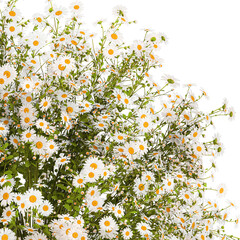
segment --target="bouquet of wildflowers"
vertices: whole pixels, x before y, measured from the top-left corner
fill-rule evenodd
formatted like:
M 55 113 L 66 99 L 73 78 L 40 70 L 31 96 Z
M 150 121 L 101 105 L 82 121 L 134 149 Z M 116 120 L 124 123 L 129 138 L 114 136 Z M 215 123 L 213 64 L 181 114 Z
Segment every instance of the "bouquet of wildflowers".
M 135 23 L 127 19 L 125 7 L 116 7 L 114 11 L 116 18 L 107 29 L 102 21 L 98 22 L 102 36 L 98 38 L 84 29 L 81 22 L 82 6 L 78 0 L 71 2 L 67 8 L 48 1 L 47 15 L 35 14 L 31 20 L 25 20 L 16 6 L 18 0 L 10 0 L 1 11 L 0 28 L 0 222 L 0 240 L 55 240 L 120 239 L 165 240 L 183 239 L 187 240 L 226 239 L 240 239 L 226 234 L 224 230 L 224 224 L 229 221 L 238 223 L 238 218 L 230 219 L 228 208 L 235 206 L 231 201 L 225 206 L 221 206 L 214 200 L 206 199 L 204 193 L 208 190 L 214 191 L 220 197 L 226 193 L 223 185 L 216 189 L 209 188 L 204 180 L 216 166 L 214 161 L 209 161 L 210 165 L 207 169 L 202 160 L 215 157 L 221 153 L 222 146 L 217 135 L 209 139 L 206 132 L 216 116 L 223 115 L 233 118 L 234 110 L 225 104 L 206 114 L 198 109 L 198 102 L 208 94 L 202 90 L 199 94 L 193 93 L 191 84 L 184 86 L 184 94 L 181 93 L 179 81 L 170 75 L 163 75 L 160 80 L 155 80 L 151 70 L 162 67 L 162 60 L 158 55 L 158 51 L 167 40 L 164 34 L 152 32 L 146 29 L 142 40 L 136 40 L 130 46 L 124 43 L 120 26 Z M 71 18 L 66 18 L 67 12 L 71 12 Z

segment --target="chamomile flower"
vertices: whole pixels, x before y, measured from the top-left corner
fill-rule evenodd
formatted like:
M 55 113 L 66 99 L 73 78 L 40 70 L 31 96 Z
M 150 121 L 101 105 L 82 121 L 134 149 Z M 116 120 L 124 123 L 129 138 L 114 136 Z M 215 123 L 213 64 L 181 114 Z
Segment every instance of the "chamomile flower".
M 63 111 L 61 113 L 62 122 L 67 125 L 70 124 L 70 118 L 67 112 Z
M 122 40 L 122 36 L 116 29 L 114 32 L 114 29 L 112 30 L 108 33 L 107 32 L 107 37 L 108 41 L 115 44 L 119 44 Z
M 10 83 L 17 77 L 17 72 L 14 67 L 13 68 L 10 64 L 6 64 L 4 65 L 1 67 L 0 68 L 1 75 L 2 73 L 3 75 L 7 80 L 9 84 Z
M 36 133 L 34 129 L 31 129 L 30 128 L 26 129 L 26 130 L 22 132 L 21 136 L 21 140 L 24 142 L 32 142 L 35 137 L 36 137 Z
M 46 120 L 42 119 L 38 119 L 35 123 L 35 126 L 39 129 L 40 129 L 44 132 L 46 132 L 47 128 L 49 125 L 49 124 Z
M 89 157 L 85 163 L 84 162 L 84 167 L 89 167 L 95 170 L 98 169 L 100 171 L 102 171 L 104 167 L 104 166 L 103 162 L 96 157 Z
M 20 144 L 20 138 L 18 136 L 14 135 L 15 136 L 10 136 L 10 141 L 13 145 L 16 149 Z
M 175 186 L 174 179 L 168 176 L 166 176 L 166 177 L 163 181 L 164 185 L 164 189 L 168 192 L 172 192 Z
M 54 93 L 57 95 L 57 99 L 60 101 L 64 101 L 69 100 L 69 99 L 71 96 L 71 94 L 66 91 L 58 90 Z
M 141 235 L 141 236 L 145 236 L 147 234 L 151 234 L 151 229 L 150 225 L 144 222 L 139 222 L 141 223 L 137 223 L 136 228 L 139 232 Z
M 66 16 L 68 12 L 66 8 L 62 6 L 58 6 L 56 5 L 51 13 L 51 16 L 58 19 L 62 19 Z
M 23 80 L 22 81 L 20 84 L 21 88 L 26 92 L 32 92 L 35 86 L 34 82 L 30 79 L 27 78 Z
M 126 229 L 125 227 L 122 231 L 122 235 L 124 239 L 125 240 L 132 239 L 130 238 L 134 235 L 133 234 L 132 230 L 128 227 Z
M 146 181 L 153 182 L 155 181 L 155 178 L 153 173 L 149 171 L 147 171 L 143 173 L 142 178 L 146 180 Z
M 59 148 L 58 144 L 51 139 L 51 140 L 48 141 L 46 145 L 46 152 L 51 155 L 57 152 Z
M 136 41 L 133 41 L 132 47 L 131 45 L 132 51 L 133 49 L 138 57 L 139 57 L 144 53 L 142 52 L 146 51 L 146 47 L 144 42 L 139 40 L 134 40 Z
M 21 30 L 20 26 L 17 26 L 17 22 L 13 21 L 15 22 L 13 22 L 6 24 L 4 30 L 6 34 L 10 37 L 11 37 L 11 36 L 15 38 L 21 31 Z
M 114 229 L 117 229 L 118 227 L 118 226 L 115 220 L 110 216 L 104 216 L 100 221 L 99 223 L 100 227 L 103 231 L 110 231 Z
M 7 126 L 2 122 L 0 122 L 0 136 L 4 137 L 5 136 L 7 135 L 9 131 L 9 127 Z
M 71 116 L 72 116 L 78 113 L 79 109 L 79 105 L 75 103 L 69 102 L 67 102 L 67 105 L 64 110 L 66 111 L 64 112 L 66 112 Z
M 123 133 L 117 132 L 116 131 L 113 138 L 116 142 L 120 143 L 124 143 L 126 141 L 127 135 Z
M 5 77 L 7 76 L 2 75 L 4 74 L 0 72 L 0 88 L 1 90 L 5 88 L 5 86 L 9 84 L 9 82 L 7 78 Z
M 27 207 L 34 207 L 39 205 L 42 204 L 42 200 L 43 198 L 42 193 L 38 190 L 36 190 L 32 188 L 31 189 L 27 189 L 29 190 L 25 193 L 26 197 L 26 203 Z
M 36 110 L 32 104 L 30 103 L 22 103 L 24 104 L 20 107 L 19 111 L 20 109 L 20 112 L 27 114 L 29 113 L 30 115 L 31 113 L 34 114 Z
M 31 127 L 33 124 L 36 118 L 36 116 L 35 116 L 31 113 L 24 114 L 20 113 L 20 121 L 22 128 L 26 129 L 27 128 Z
M 16 214 L 15 211 L 10 208 L 10 206 L 9 206 L 5 208 L 4 209 L 2 215 L 4 219 L 6 219 L 9 223 L 11 220 L 15 215 Z
M 102 208 L 102 207 L 104 203 L 104 201 L 101 197 L 100 195 L 94 195 L 86 198 L 87 202 L 87 207 L 88 207 L 90 212 L 96 212 L 103 209 Z
M 119 52 L 116 47 L 117 46 L 111 45 L 109 45 L 105 47 L 103 51 L 104 56 L 105 56 L 110 59 L 114 59 L 119 53 Z
M 37 50 L 43 47 L 45 43 L 47 38 L 46 38 L 45 34 L 41 33 L 43 32 L 37 31 L 39 32 L 35 31 L 32 34 L 27 37 L 27 42 L 29 46 L 32 50 Z
M 125 143 L 124 147 L 123 147 L 121 152 L 122 152 L 130 159 L 136 159 L 138 157 L 137 152 L 138 154 L 138 149 L 135 142 L 133 141 L 130 142 L 128 143 L 129 142 Z
M 14 232 L 11 230 L 7 228 L 3 228 L 1 229 L 0 230 L 0 239 L 3 240 L 15 240 L 17 239 Z
M 42 201 L 40 205 L 38 207 L 38 211 L 41 215 L 45 216 L 49 216 L 53 211 L 53 205 L 47 200 L 43 200 L 45 201 Z
M 116 205 L 114 212 L 114 213 L 117 218 L 122 218 L 120 217 L 124 216 L 125 211 L 123 207 L 122 206 Z
M 40 107 L 41 111 L 45 111 L 51 106 L 51 102 L 52 102 L 51 98 L 47 96 L 48 97 L 43 98 L 40 103 Z
M 141 132 L 144 133 L 151 131 L 153 129 L 154 125 L 153 125 L 151 117 L 147 116 L 149 117 L 147 117 L 143 119 L 139 119 L 138 123 L 138 127 Z
M 89 167 L 84 167 L 81 171 L 82 174 L 84 174 L 86 182 L 94 182 L 99 178 L 101 171 L 99 169 L 95 169 L 91 167 L 87 166 Z
M 46 150 L 47 140 L 45 137 L 41 136 L 35 136 L 37 137 L 33 139 L 33 142 L 31 146 L 32 149 L 35 154 L 45 154 Z
M 83 6 L 81 2 L 78 0 L 77 0 L 73 1 L 73 2 L 69 4 L 69 10 L 73 15 L 75 17 L 80 17 L 81 14 L 83 10 Z
M 41 226 L 44 225 L 44 221 L 40 218 L 35 217 L 34 219 L 35 223 L 36 224 Z
M 147 142 L 145 141 L 138 141 L 134 144 L 136 144 L 136 148 L 138 149 L 138 155 L 141 156 L 145 154 L 146 152 L 147 154 L 148 149 Z
M 12 187 L 6 186 L 7 187 L 2 187 L 4 188 L 0 189 L 0 196 L 1 206 L 5 206 L 10 205 L 13 200 L 13 196 Z
M 84 177 L 83 173 L 81 173 L 79 174 L 73 178 L 73 183 L 72 181 L 73 186 L 77 188 L 81 188 L 85 186 L 86 181 Z
M 134 191 L 137 196 L 143 196 L 147 194 L 148 188 L 148 183 L 147 185 L 146 180 L 138 178 L 136 178 L 135 181 L 134 187 Z
M 56 160 L 57 167 L 58 166 L 64 165 L 70 162 L 70 157 L 67 156 L 63 153 L 62 152 Z

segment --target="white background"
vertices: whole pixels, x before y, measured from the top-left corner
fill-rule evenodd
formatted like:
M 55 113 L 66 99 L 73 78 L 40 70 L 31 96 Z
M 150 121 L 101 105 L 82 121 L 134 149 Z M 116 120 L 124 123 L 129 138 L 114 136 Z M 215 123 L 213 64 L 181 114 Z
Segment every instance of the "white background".
M 129 20 L 137 20 L 138 23 L 130 26 L 123 31 L 124 38 L 130 40 L 143 39 L 144 31 L 141 29 L 149 28 L 157 32 L 162 32 L 166 34 L 168 38 L 168 44 L 163 47 L 159 55 L 164 61 L 162 73 L 173 75 L 183 83 L 196 83 L 199 88 L 202 87 L 207 93 L 210 98 L 201 106 L 201 110 L 213 110 L 223 105 L 224 98 L 228 99 L 229 106 L 233 106 L 236 112 L 235 121 L 229 121 L 227 117 L 219 117 L 214 120 L 216 130 L 221 136 L 221 141 L 224 146 L 224 154 L 216 159 L 218 169 L 215 175 L 215 184 L 225 183 L 228 191 L 226 198 L 230 200 L 240 208 L 240 156 L 239 152 L 240 148 L 240 102 L 239 98 L 240 92 L 240 16 L 239 12 L 240 0 L 230 0 L 226 1 L 218 0 L 144 0 L 86 0 L 82 2 L 84 6 L 84 14 L 83 21 L 88 23 L 93 32 L 97 32 L 93 27 L 92 23 L 100 19 L 104 19 L 111 21 L 115 19 L 112 14 L 112 9 L 117 5 L 122 5 L 126 7 L 128 11 L 127 15 Z M 19 0 L 18 6 L 26 17 L 30 17 L 35 12 L 43 12 L 44 0 Z M 240 227 L 236 228 L 231 227 L 234 223 L 230 226 L 226 225 L 227 232 L 240 237 Z M 52 0 L 56 3 L 60 3 L 66 7 L 72 1 Z M 156 81 L 161 77 L 156 76 Z

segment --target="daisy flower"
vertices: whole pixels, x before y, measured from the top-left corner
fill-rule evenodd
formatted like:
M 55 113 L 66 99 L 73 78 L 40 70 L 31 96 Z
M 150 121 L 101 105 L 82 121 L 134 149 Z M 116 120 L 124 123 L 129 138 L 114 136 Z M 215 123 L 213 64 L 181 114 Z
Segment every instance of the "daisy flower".
M 146 52 L 146 47 L 144 42 L 142 41 L 135 40 L 131 46 L 131 49 L 134 50 L 137 56 L 140 57 L 145 50 Z
M 147 181 L 139 178 L 136 178 L 135 180 L 134 189 L 134 193 L 135 191 L 136 195 L 140 196 L 142 195 L 142 196 L 146 195 L 148 190 L 148 186 L 146 182 Z
M 46 41 L 47 37 L 41 32 L 34 31 L 32 34 L 27 37 L 27 42 L 29 46 L 32 50 L 37 50 L 43 47 Z
M 146 236 L 144 235 L 149 234 L 150 236 L 151 232 L 150 233 L 151 228 L 150 225 L 146 223 L 142 222 L 138 223 L 137 222 L 136 228 L 139 232 L 141 235 L 142 236 Z
M 25 213 L 27 209 L 26 201 L 26 197 L 24 196 L 25 197 L 21 199 L 18 203 L 18 212 L 19 210 L 22 214 L 26 214 Z
M 38 210 L 39 213 L 44 216 L 49 216 L 53 211 L 53 205 L 47 200 L 43 200 L 45 201 L 41 201 L 43 202 L 39 205 Z
M 11 230 L 7 228 L 3 228 L 1 229 L 0 230 L 0 239 L 3 240 L 15 240 L 17 239 L 14 232 Z
M 55 141 L 54 143 L 54 139 L 53 141 L 52 139 L 48 141 L 46 145 L 46 152 L 51 155 L 55 153 L 59 150 L 59 147 Z
M 31 146 L 32 149 L 35 154 L 45 154 L 47 142 L 47 139 L 45 137 L 41 136 L 35 136 L 37 137 L 33 139 L 33 142 Z
M 46 111 L 51 105 L 51 101 L 52 101 L 50 97 L 46 96 L 48 97 L 43 98 L 40 103 L 40 107 L 41 111 Z
M 2 215 L 4 219 L 6 219 L 9 223 L 11 220 L 15 215 L 15 211 L 10 208 L 10 206 L 9 206 L 5 208 L 4 209 Z
M 117 54 L 119 54 L 118 50 L 117 50 L 116 46 L 112 45 L 109 45 L 105 47 L 103 51 L 104 56 L 110 59 L 114 59 L 115 58 Z
M 17 72 L 14 67 L 13 68 L 10 64 L 7 64 L 3 65 L 1 68 L 0 66 L 0 71 L 7 80 L 9 84 L 10 83 L 17 77 Z
M 137 157 L 138 149 L 135 142 L 133 141 L 130 142 L 128 143 L 129 142 L 125 143 L 125 144 L 122 151 L 129 159 L 136 159 L 138 156 Z
M 100 174 L 101 173 L 99 169 L 92 169 L 94 168 L 87 166 L 89 167 L 84 167 L 81 171 L 81 172 L 85 177 L 86 182 L 94 182 L 99 178 Z
M 83 11 L 83 7 L 82 3 L 78 0 L 77 0 L 73 1 L 73 2 L 69 4 L 69 9 L 71 13 L 74 17 L 79 17 L 82 11 Z
M 13 200 L 13 198 L 12 187 L 6 186 L 7 187 L 2 187 L 4 188 L 0 189 L 0 196 L 1 206 L 3 206 L 10 205 Z
M 146 180 L 146 181 L 153 182 L 155 181 L 155 178 L 153 173 L 149 171 L 147 171 L 143 173 L 142 178 Z
M 19 137 L 15 135 L 16 136 L 10 136 L 10 141 L 14 146 L 16 149 L 20 144 L 20 138 Z
M 21 88 L 26 92 L 32 92 L 35 86 L 34 82 L 31 80 L 27 78 L 28 79 L 23 80 L 20 84 Z
M 99 223 L 100 227 L 103 231 L 110 231 L 114 229 L 117 229 L 118 226 L 115 220 L 110 216 L 104 216 L 100 221 Z
M 166 122 L 175 122 L 178 117 L 175 112 L 175 111 L 169 108 L 165 108 L 162 112 L 162 114 L 161 114 L 163 118 Z
M 20 109 L 20 112 L 26 113 L 24 114 L 30 113 L 34 114 L 36 110 L 31 103 L 22 103 L 24 104 L 20 107 L 19 111 Z
M 105 180 L 109 178 L 111 174 L 111 173 L 107 168 L 103 168 L 102 172 L 101 173 L 101 177 Z
M 102 199 L 100 195 L 94 195 L 90 197 L 87 197 L 86 199 L 87 203 L 87 207 L 88 207 L 90 212 L 96 212 L 102 209 L 103 203 L 104 205 L 104 200 Z
M 134 144 L 136 144 L 136 148 L 138 149 L 138 155 L 141 156 L 148 152 L 148 148 L 147 143 L 146 141 L 138 141 Z
M 32 188 L 28 190 L 25 194 L 26 198 L 26 202 L 27 208 L 30 207 L 34 207 L 39 205 L 42 204 L 42 197 L 43 199 L 42 193 L 38 190 L 36 190 Z
M 80 106 L 84 108 L 80 110 L 80 113 L 89 112 L 92 108 L 92 104 L 89 102 L 85 100 L 83 101 L 81 101 Z
M 110 42 L 116 44 L 118 44 L 122 42 L 122 36 L 116 29 L 115 32 L 113 28 L 108 34 L 107 32 L 107 38 L 109 41 Z
M 42 226 L 43 224 L 44 226 L 44 221 L 41 219 L 36 217 L 34 218 L 35 224 Z
M 67 125 L 70 124 L 70 118 L 68 114 L 66 112 L 62 111 L 61 114 L 62 122 Z
M 147 117 L 143 119 L 139 119 L 138 122 L 138 126 L 141 132 L 144 133 L 148 132 L 152 130 L 154 126 L 153 125 L 151 117 L 147 116 L 149 117 Z
M 119 143 L 124 143 L 126 140 L 127 135 L 123 133 L 117 132 L 115 132 L 113 139 L 114 140 Z
M 174 179 L 167 176 L 166 177 L 163 181 L 164 185 L 164 189 L 168 192 L 172 192 L 174 188 L 175 185 L 174 180 Z
M 63 153 L 59 154 L 61 155 L 56 159 L 56 164 L 59 166 L 64 165 L 70 162 L 70 157 L 67 156 Z
M 54 8 L 52 12 L 51 11 L 51 16 L 56 18 L 59 19 L 64 19 L 62 18 L 66 17 L 67 13 L 67 9 L 65 7 L 61 6 L 54 6 Z
M 116 205 L 114 212 L 114 213 L 117 218 L 122 218 L 120 217 L 124 216 L 125 212 L 123 207 L 121 206 Z
M 90 186 L 86 193 L 86 195 L 87 197 L 100 196 L 100 192 L 97 186 L 92 186 L 91 188 Z
M 84 162 L 84 167 L 89 167 L 95 170 L 98 169 L 100 171 L 102 171 L 104 167 L 104 166 L 103 162 L 96 157 L 89 157 L 85 163 Z
M 71 116 L 75 115 L 76 114 L 79 112 L 79 108 L 78 104 L 71 102 L 67 102 L 67 105 L 64 110 L 66 111 L 64 112 L 66 112 Z
M 4 77 L 3 73 L 0 72 L 0 89 L 2 90 L 5 86 L 9 84 L 9 82 L 5 76 Z
M 39 129 L 40 129 L 44 132 L 46 132 L 47 127 L 49 126 L 49 122 L 45 121 L 47 120 L 42 119 L 38 119 L 35 123 L 35 126 Z
M 59 90 L 58 90 L 54 93 L 57 95 L 57 99 L 60 101 L 62 101 L 69 100 L 69 99 L 71 96 L 71 94 L 65 91 Z
M 35 122 L 36 117 L 37 116 L 35 116 L 31 113 L 26 114 L 20 113 L 20 123 L 23 129 L 24 128 L 28 128 L 33 125 L 34 120 Z
M 4 137 L 8 134 L 9 130 L 8 126 L 7 126 L 2 122 L 0 122 L 0 136 Z
M 77 224 L 81 227 L 85 226 L 84 225 L 84 220 L 81 215 L 80 215 L 76 217 L 75 220 L 76 224 Z
M 206 153 L 205 146 L 204 147 L 203 143 L 199 142 L 194 143 L 196 144 L 191 144 L 192 149 L 193 147 L 194 154 L 196 157 L 200 157 L 204 155 Z
M 123 230 L 122 231 L 122 235 L 124 239 L 125 240 L 132 239 L 130 238 L 134 235 L 133 234 L 132 230 L 128 227 Z
M 218 184 L 217 191 L 217 195 L 218 197 L 222 197 L 226 195 L 226 188 L 225 184 L 220 184 L 219 186 Z
M 36 133 L 34 129 L 29 129 L 30 128 L 26 129 L 26 130 L 22 132 L 21 136 L 21 140 L 24 142 L 32 142 L 35 137 L 36 139 Z
M 14 38 L 18 37 L 17 36 L 21 31 L 21 30 L 20 26 L 17 26 L 17 22 L 14 21 L 14 22 L 9 23 L 5 25 L 4 30 L 6 34 L 10 37 L 12 36 Z
M 86 181 L 84 177 L 83 173 L 81 173 L 79 174 L 73 178 L 73 180 L 72 185 L 77 188 L 81 188 L 85 186 Z

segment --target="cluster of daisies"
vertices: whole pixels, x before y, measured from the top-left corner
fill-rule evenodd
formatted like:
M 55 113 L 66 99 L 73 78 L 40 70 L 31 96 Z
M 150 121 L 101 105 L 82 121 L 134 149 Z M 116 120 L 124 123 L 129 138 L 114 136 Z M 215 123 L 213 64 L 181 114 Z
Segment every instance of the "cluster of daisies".
M 225 102 L 221 107 L 210 113 L 203 113 L 198 108 L 198 102 L 208 94 L 202 90 L 198 95 L 193 92 L 191 83 L 185 86 L 186 94 L 176 90 L 180 82 L 171 75 L 164 75 L 157 81 L 151 73 L 151 68 L 161 68 L 163 60 L 158 57 L 158 52 L 167 40 L 164 34 L 145 29 L 144 40 L 136 40 L 129 46 L 123 43 L 124 37 L 120 30 L 121 25 L 130 24 L 126 16 L 126 9 L 120 5 L 113 9 L 116 19 L 107 30 L 101 19 L 96 24 L 101 26 L 103 35 L 100 39 L 83 28 L 81 20 L 82 4 L 77 0 L 72 1 L 68 7 L 54 5 L 51 0 L 47 2 L 47 16 L 35 14 L 32 20 L 25 21 L 16 5 L 16 1 L 10 0 L 1 14 L 0 31 L 4 53 L 0 62 L 0 214 L 0 239 L 44 240 L 49 239 L 55 240 L 120 239 L 194 239 L 238 239 L 225 234 L 222 230 L 226 221 L 238 223 L 238 215 L 233 221 L 230 216 L 229 208 L 236 206 L 230 201 L 225 202 L 224 197 L 226 192 L 224 184 L 215 189 L 208 187 L 204 179 L 214 175 L 210 170 L 216 168 L 214 157 L 222 153 L 223 148 L 218 135 L 208 139 L 206 129 L 213 124 L 213 118 L 219 115 L 234 116 L 234 110 Z M 205 199 L 204 192 L 209 189 L 217 194 L 214 199 Z M 210 165 L 206 167 L 203 158 L 211 158 Z M 33 29 L 30 34 L 24 31 L 28 28 Z M 95 41 L 99 43 L 90 45 Z

